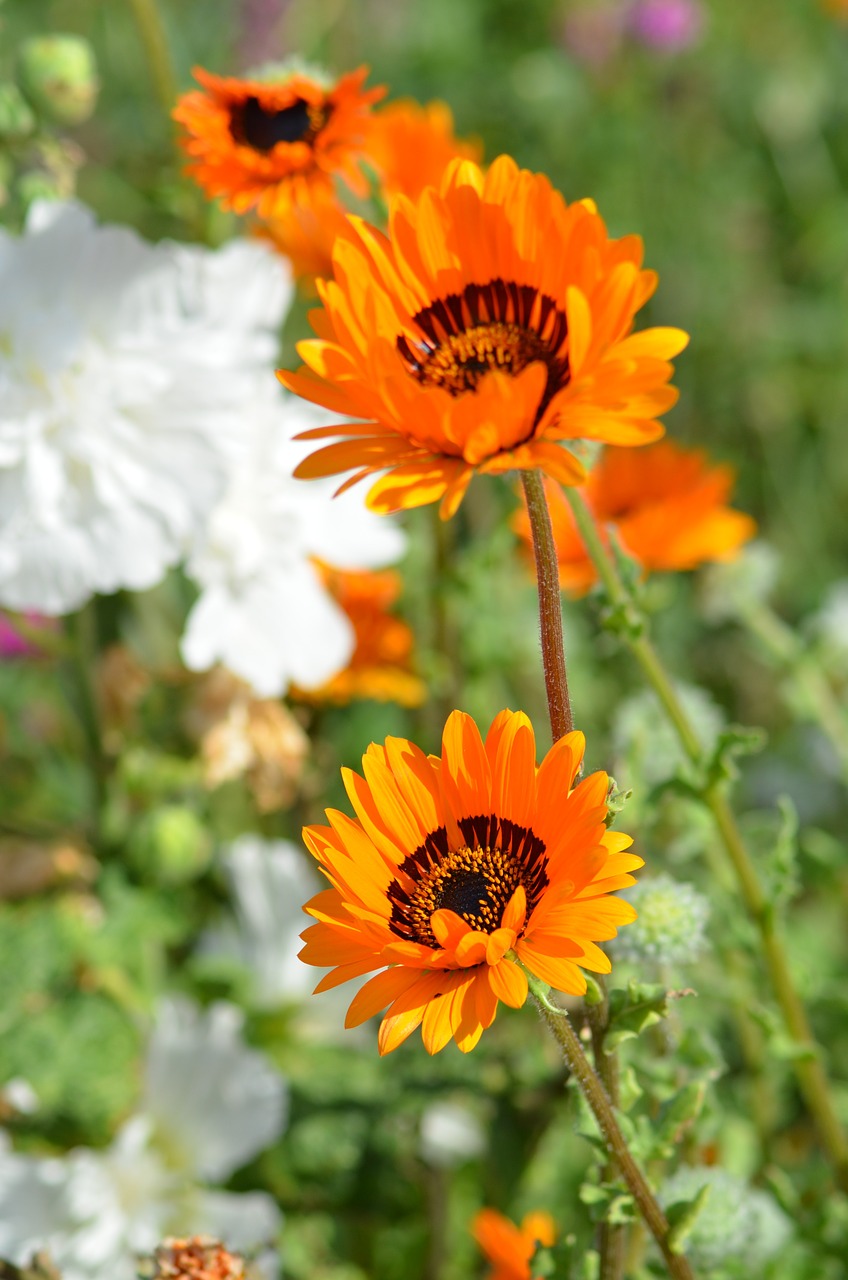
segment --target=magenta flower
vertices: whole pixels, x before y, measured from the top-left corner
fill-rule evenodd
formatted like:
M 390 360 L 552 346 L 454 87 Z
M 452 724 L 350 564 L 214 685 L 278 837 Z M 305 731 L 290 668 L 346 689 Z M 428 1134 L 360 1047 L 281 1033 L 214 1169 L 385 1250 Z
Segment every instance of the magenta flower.
M 40 652 L 39 646 L 31 639 L 26 638 L 14 625 L 7 615 L 0 611 L 0 660 L 32 655 Z M 43 626 L 49 630 L 49 621 L 40 614 L 29 612 L 23 615 L 29 624 L 36 627 Z
M 632 35 L 645 45 L 656 50 L 672 53 L 681 51 L 695 44 L 700 37 L 704 26 L 704 12 L 698 0 L 634 0 L 628 15 L 628 26 Z

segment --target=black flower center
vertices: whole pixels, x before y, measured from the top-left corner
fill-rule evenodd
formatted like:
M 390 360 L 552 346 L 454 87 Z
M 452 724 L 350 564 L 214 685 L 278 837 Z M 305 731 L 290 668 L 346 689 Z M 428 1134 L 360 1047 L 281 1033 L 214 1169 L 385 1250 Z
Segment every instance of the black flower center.
M 448 294 L 412 317 L 422 336 L 420 342 L 401 335 L 397 340 L 397 348 L 412 375 L 425 386 L 439 386 L 454 396 L 475 389 L 483 374 L 496 369 L 516 377 L 530 362 L 541 361 L 547 368 L 546 386 L 537 415 L 537 422 L 552 397 L 570 381 L 568 357 L 564 350 L 568 329 L 566 315 L 549 296 L 532 287 L 497 278 L 483 285 L 467 284 L 461 294 Z
M 289 106 L 277 111 L 268 111 L 254 95 L 232 108 L 230 128 L 234 140 L 261 152 L 268 152 L 279 143 L 312 142 L 326 125 L 330 113 L 328 107 L 314 104 L 299 99 Z
M 459 825 L 467 844 L 457 849 L 450 849 L 444 827 L 431 833 L 422 845 L 409 856 L 400 867 L 401 876 L 388 887 L 387 895 L 392 905 L 391 928 L 399 937 L 433 947 L 439 946 L 431 927 L 431 914 L 440 909 L 450 909 L 475 930 L 490 934 L 500 927 L 505 909 L 517 887 L 523 885 L 526 893 L 528 917 L 539 900 L 548 881 L 544 843 L 529 830 L 506 820 L 490 815 L 462 820 Z

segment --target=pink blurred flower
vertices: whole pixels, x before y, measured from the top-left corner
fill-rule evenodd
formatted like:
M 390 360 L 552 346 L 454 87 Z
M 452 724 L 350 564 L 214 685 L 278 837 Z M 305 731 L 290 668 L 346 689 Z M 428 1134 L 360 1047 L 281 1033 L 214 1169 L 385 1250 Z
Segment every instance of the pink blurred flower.
M 693 45 L 700 38 L 704 25 L 704 12 L 698 0 L 635 0 L 628 13 L 627 25 L 632 35 L 646 46 L 658 50 L 671 53 L 681 51 Z
M 39 646 L 30 638 L 25 637 L 14 625 L 7 615 L 0 611 L 0 660 L 36 654 L 40 652 Z M 23 615 L 28 625 L 50 629 L 50 621 L 39 614 L 34 612 L 28 612 Z

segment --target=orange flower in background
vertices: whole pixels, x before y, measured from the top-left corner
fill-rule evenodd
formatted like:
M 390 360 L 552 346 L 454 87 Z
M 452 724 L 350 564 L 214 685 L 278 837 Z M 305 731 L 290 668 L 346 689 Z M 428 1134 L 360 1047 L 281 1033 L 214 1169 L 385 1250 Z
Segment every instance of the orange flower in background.
M 287 204 L 285 208 L 262 224 L 259 232 L 262 237 L 270 240 L 277 250 L 290 260 L 294 276 L 308 294 L 315 295 L 315 278 L 332 276 L 332 253 L 338 237 L 347 230 L 347 211 L 332 187 L 314 186 L 295 202 Z
M 343 571 L 320 565 L 324 582 L 353 624 L 355 635 L 355 649 L 348 666 L 322 687 L 307 692 L 295 689 L 293 695 L 309 702 L 327 702 L 343 704 L 357 698 L 391 701 L 407 707 L 421 706 L 426 696 L 426 688 L 422 680 L 414 674 L 412 663 L 414 636 L 407 623 L 389 612 L 401 594 L 402 580 L 399 574 L 391 570 L 380 572 Z
M 191 158 L 189 171 L 208 196 L 221 198 L 223 207 L 241 214 L 255 207 L 261 217 L 270 218 L 282 213 L 291 201 L 306 200 L 317 185 L 331 192 L 333 175 L 340 175 L 355 193 L 366 195 L 369 187 L 359 167 L 368 125 L 368 108 L 386 92 L 383 88 L 363 89 L 367 68 L 362 67 L 327 86 L 314 76 L 282 68 L 270 69 L 266 78 L 242 79 L 218 76 L 196 67 L 193 74 L 203 88 L 182 95 L 172 115 L 185 129 L 181 145 Z
M 436 101 L 423 105 L 407 98 L 391 102 L 372 115 L 368 141 L 369 159 L 378 172 L 385 194 L 390 197 L 400 193 L 416 200 L 427 186 L 439 186 L 448 164 L 455 158 L 468 159 L 479 163 L 482 159 L 483 145 L 476 139 L 456 139 L 452 113 L 446 102 Z
M 693 569 L 703 563 L 731 560 L 756 532 L 756 522 L 749 516 L 726 506 L 735 475 L 729 466 L 711 464 L 705 452 L 665 440 L 641 449 L 607 448 L 585 484 L 585 496 L 604 533 L 604 526 L 612 525 L 624 550 L 647 572 Z M 548 483 L 546 487 L 559 562 L 561 588 L 575 595 L 586 593 L 598 578 L 575 524 L 568 501 L 558 486 Z M 514 528 L 529 544 L 532 536 L 525 507 L 514 518 Z
M 584 437 L 631 445 L 657 438 L 664 430 L 656 418 L 675 402 L 670 359 L 686 345 L 687 336 L 677 329 L 651 329 L 631 335 L 634 315 L 656 288 L 655 273 L 641 269 L 642 247 L 639 237 L 611 240 L 591 201 L 567 205 L 545 176 L 520 170 L 511 158 L 502 155 L 485 174 L 470 161 L 452 161 L 438 191 L 428 187 L 416 203 L 401 195 L 391 200 L 389 238 L 356 217 L 333 252 L 335 279 L 318 285 L 324 308 L 312 317 L 317 337 L 297 346 L 305 365 L 296 373 L 280 371 L 280 380 L 297 394 L 358 421 L 314 429 L 300 438 L 344 437 L 303 460 L 296 472 L 302 479 L 357 470 L 342 487 L 380 471 L 389 471 L 369 490 L 368 505 L 381 513 L 440 500 L 443 518 L 454 514 L 475 471 L 492 474 L 516 468 L 540 468 L 564 484 L 580 483 L 584 469 L 561 442 Z
M 303 838 L 331 885 L 304 907 L 318 922 L 305 931 L 302 961 L 334 968 L 317 986 L 316 993 L 378 969 L 352 1000 L 345 1025 L 355 1027 L 389 1006 L 379 1029 L 379 1053 L 390 1053 L 421 1025 L 426 1051 L 436 1054 L 452 1037 L 463 1052 L 470 1051 L 495 1018 L 499 1001 L 520 1008 L 528 994 L 527 976 L 517 961 L 555 989 L 579 995 L 587 989 L 580 967 L 608 973 L 611 963 L 595 942 L 612 938 L 637 913 L 613 891 L 635 882 L 630 874 L 643 860 L 629 853 L 630 837 L 606 829 L 608 776 L 600 771 L 574 785 L 584 752 L 584 735 L 574 732 L 560 739 L 537 768 L 534 733 L 526 714 L 503 711 L 495 719 L 484 742 L 471 716 L 455 710 L 445 725 L 441 757 L 428 756 L 408 740 L 393 738 L 370 746 L 363 760 L 363 776 L 344 768 L 343 778 L 356 818 L 328 809 L 329 825 L 305 827 Z
M 534 1280 L 531 1273 L 531 1264 L 538 1247 L 551 1247 L 556 1239 L 556 1230 L 552 1217 L 546 1212 L 538 1211 L 525 1215 L 520 1227 L 493 1209 L 484 1209 L 475 1216 L 472 1225 L 472 1232 L 480 1248 L 492 1265 L 486 1280 Z

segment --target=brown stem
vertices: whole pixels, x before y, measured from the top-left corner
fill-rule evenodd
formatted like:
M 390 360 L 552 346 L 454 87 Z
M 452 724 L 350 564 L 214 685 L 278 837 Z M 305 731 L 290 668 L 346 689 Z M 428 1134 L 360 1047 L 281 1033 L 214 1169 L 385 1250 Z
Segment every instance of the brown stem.
M 586 1011 L 591 1035 L 595 1068 L 614 1108 L 619 1107 L 619 1066 L 618 1055 L 614 1052 L 607 1053 L 604 1043 L 609 1022 L 609 1002 L 603 978 L 599 975 L 595 980 L 603 991 L 603 1000 L 598 1004 L 587 1005 Z M 598 1228 L 598 1249 L 600 1257 L 599 1280 L 623 1280 L 627 1240 L 627 1228 L 622 1224 L 614 1224 L 604 1220 Z M 610 1159 L 604 1167 L 603 1176 L 606 1181 L 615 1177 L 617 1171 L 615 1161 Z
M 547 698 L 552 735 L 555 742 L 574 729 L 567 679 L 563 635 L 558 561 L 550 517 L 541 474 L 534 470 L 521 473 L 531 528 L 538 586 L 541 645 Z
M 548 1000 L 544 985 L 528 974 L 529 986 L 542 1017 L 559 1044 L 568 1067 L 580 1086 L 591 1108 L 611 1156 L 615 1161 L 646 1225 L 654 1237 L 661 1252 L 669 1274 L 675 1280 L 694 1280 L 693 1272 L 685 1256 L 672 1250 L 668 1242 L 670 1227 L 665 1215 L 633 1158 L 615 1117 L 613 1108 L 601 1081 L 588 1060 L 564 1010 L 556 1010 Z

